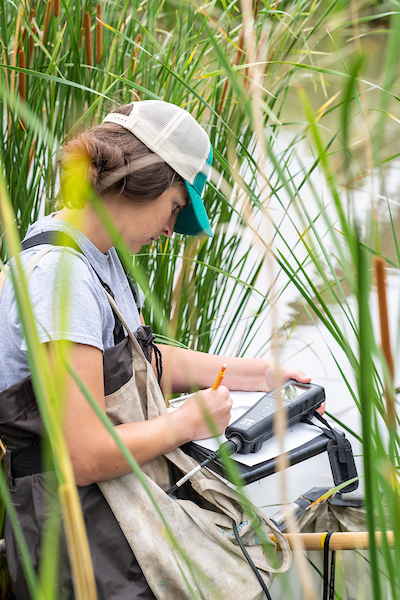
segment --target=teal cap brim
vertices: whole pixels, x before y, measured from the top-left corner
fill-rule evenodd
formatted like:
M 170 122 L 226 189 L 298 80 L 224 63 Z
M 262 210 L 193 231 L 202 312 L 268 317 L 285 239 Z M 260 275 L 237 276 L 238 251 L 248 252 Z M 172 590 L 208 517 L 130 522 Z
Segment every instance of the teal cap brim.
M 190 202 L 187 207 L 179 211 L 174 230 L 175 232 L 188 235 L 207 235 L 213 238 L 213 234 L 207 214 L 201 197 L 198 193 L 189 183 L 184 181 L 190 197 Z
M 190 197 L 190 203 L 183 210 L 179 211 L 174 230 L 178 233 L 189 235 L 207 235 L 213 238 L 213 233 L 210 224 L 202 199 L 202 196 L 206 182 L 208 173 L 212 162 L 213 154 L 211 147 L 208 157 L 203 169 L 197 173 L 192 185 L 186 179 L 184 181 Z

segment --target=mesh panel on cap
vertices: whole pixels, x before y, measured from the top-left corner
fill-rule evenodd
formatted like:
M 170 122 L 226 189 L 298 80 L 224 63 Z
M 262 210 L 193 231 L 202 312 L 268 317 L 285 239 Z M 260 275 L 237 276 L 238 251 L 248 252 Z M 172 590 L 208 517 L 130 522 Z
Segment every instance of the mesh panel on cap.
M 189 113 L 178 108 L 174 105 L 164 104 L 161 111 L 158 102 L 147 101 L 139 104 L 139 117 L 136 123 L 136 133 L 140 139 L 162 158 L 185 179 L 192 183 L 198 172 L 202 170 L 209 154 L 210 148 L 210 143 L 206 133 Z
M 160 110 L 160 101 L 144 101 L 139 103 L 135 109 L 139 111 L 139 118 L 151 123 L 154 128 L 160 133 L 176 115 L 178 111 L 176 106 L 168 103 L 162 103 L 162 110 Z
M 203 131 L 195 121 L 190 118 L 188 118 L 179 124 L 179 128 L 171 132 L 168 140 L 175 145 L 179 149 L 181 153 L 186 154 L 193 159 L 197 166 L 197 171 L 199 170 L 198 165 L 204 166 L 203 165 L 208 156 L 210 146 L 207 134 Z

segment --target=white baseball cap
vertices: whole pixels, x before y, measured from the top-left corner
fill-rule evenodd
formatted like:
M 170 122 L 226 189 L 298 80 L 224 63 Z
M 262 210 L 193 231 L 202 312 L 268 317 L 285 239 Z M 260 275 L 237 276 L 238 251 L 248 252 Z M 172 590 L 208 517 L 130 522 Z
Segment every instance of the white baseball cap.
M 155 100 L 133 102 L 130 115 L 124 115 L 117 112 L 109 113 L 102 122 L 111 122 L 122 126 L 131 132 L 153 152 L 160 157 L 183 178 L 190 197 L 190 203 L 183 209 L 179 211 L 175 227 L 175 232 L 191 235 L 205 234 L 212 237 L 213 235 L 205 208 L 202 200 L 202 196 L 213 156 L 211 144 L 207 134 L 189 112 L 171 103 Z

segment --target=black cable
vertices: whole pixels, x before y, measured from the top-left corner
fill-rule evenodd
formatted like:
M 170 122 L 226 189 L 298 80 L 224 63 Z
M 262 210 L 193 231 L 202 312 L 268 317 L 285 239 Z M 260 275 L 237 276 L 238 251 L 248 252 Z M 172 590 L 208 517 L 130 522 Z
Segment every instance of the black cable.
M 335 551 L 332 551 L 331 556 L 331 566 L 330 581 L 329 596 L 329 600 L 334 600 L 335 577 Z
M 241 540 L 235 521 L 231 521 L 233 522 L 233 528 L 236 539 L 245 557 L 256 576 L 268 600 L 272 600 L 267 587 L 258 570 L 248 553 Z
M 324 557 L 323 580 L 323 600 L 328 600 L 328 590 L 329 592 L 329 600 L 332 600 L 334 596 L 334 585 L 335 567 L 334 563 L 335 559 L 335 554 L 336 553 L 332 552 L 331 566 L 330 573 L 330 581 L 328 580 L 329 562 L 329 542 L 333 532 L 329 532 L 326 536 L 324 542 Z

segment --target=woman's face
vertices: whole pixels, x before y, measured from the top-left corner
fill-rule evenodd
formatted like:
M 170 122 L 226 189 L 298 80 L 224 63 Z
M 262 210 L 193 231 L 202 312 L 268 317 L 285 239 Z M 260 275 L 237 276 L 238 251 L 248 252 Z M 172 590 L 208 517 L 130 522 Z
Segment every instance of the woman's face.
M 170 237 L 174 230 L 175 224 L 179 211 L 187 205 L 187 190 L 182 184 L 168 189 L 153 202 L 135 203 L 123 197 L 119 197 L 117 201 L 111 201 L 107 206 L 122 237 L 132 253 L 138 253 L 142 246 L 149 244 L 163 235 Z

